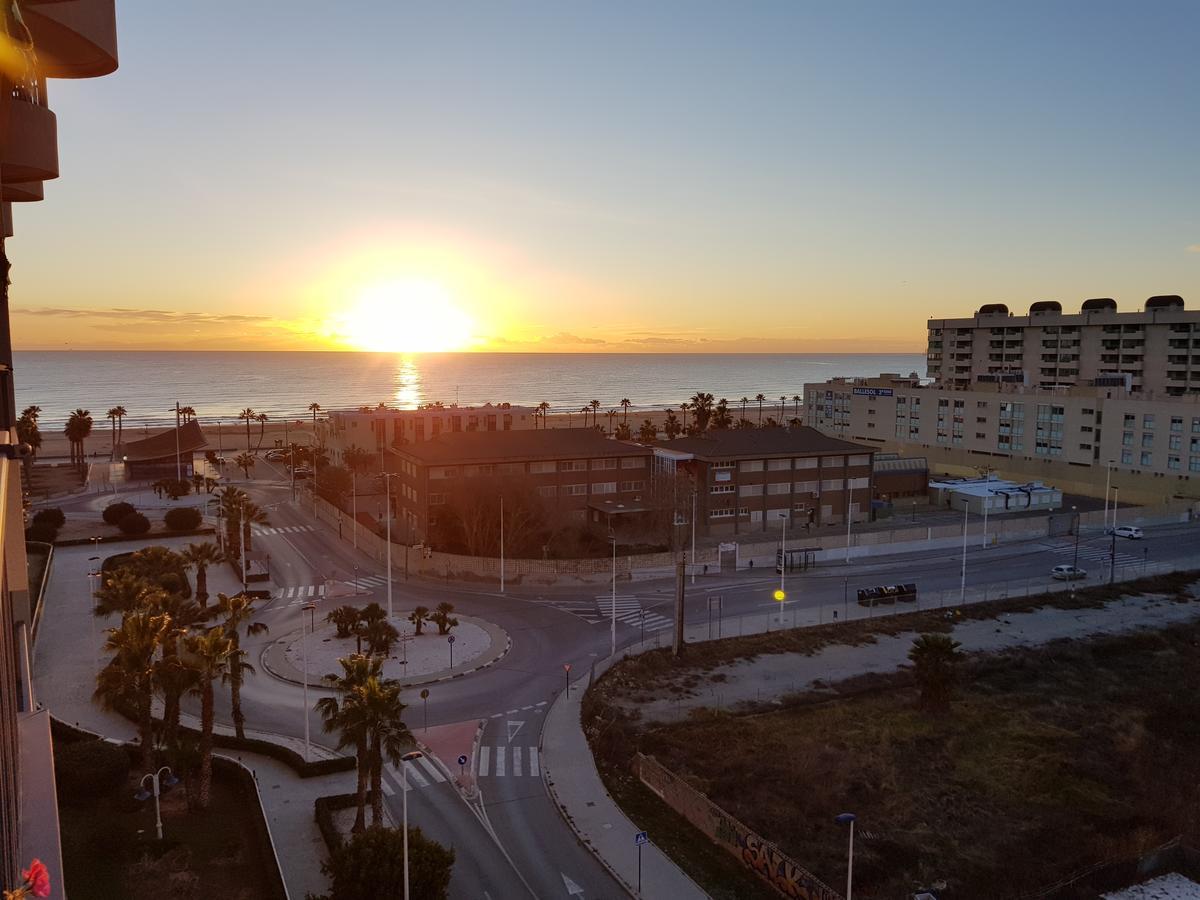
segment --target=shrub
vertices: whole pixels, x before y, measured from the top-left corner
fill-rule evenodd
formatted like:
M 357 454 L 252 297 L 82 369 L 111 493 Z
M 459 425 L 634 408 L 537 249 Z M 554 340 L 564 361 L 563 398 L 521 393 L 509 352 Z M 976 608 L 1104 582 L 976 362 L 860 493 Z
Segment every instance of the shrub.
M 122 501 L 111 504 L 104 509 L 102 515 L 104 522 L 111 525 L 119 525 L 122 519 L 132 513 L 136 512 L 135 508 L 132 504 Z
M 200 524 L 202 520 L 201 512 L 196 507 L 182 507 L 169 510 L 164 517 L 164 523 L 169 529 L 177 531 L 188 531 L 196 529 Z
M 101 740 L 89 740 L 72 743 L 55 743 L 54 750 L 56 784 L 61 803 L 81 803 L 108 796 L 122 787 L 128 777 L 130 766 L 129 754 L 120 746 Z
M 33 524 L 48 524 L 59 530 L 65 523 L 66 517 L 63 511 L 58 508 L 50 508 L 41 510 L 34 514 L 32 520 Z
M 356 835 L 332 852 L 328 862 L 322 864 L 322 871 L 331 878 L 330 900 L 387 900 L 403 895 L 403 835 L 400 830 L 373 826 Z M 424 836 L 420 828 L 409 828 L 409 871 L 412 896 L 434 900 L 446 900 L 455 856 L 453 851 Z
M 119 520 L 118 527 L 122 533 L 132 535 L 138 535 L 147 533 L 151 527 L 149 519 L 143 514 L 136 512 L 132 512 Z
M 35 522 L 26 529 L 24 538 L 28 541 L 44 543 L 52 543 L 57 539 L 58 529 L 48 523 L 39 523 Z
M 189 481 L 185 479 L 179 480 L 173 479 L 169 479 L 163 482 L 163 489 L 169 498 L 173 500 L 178 499 L 189 494 L 191 490 L 191 485 Z

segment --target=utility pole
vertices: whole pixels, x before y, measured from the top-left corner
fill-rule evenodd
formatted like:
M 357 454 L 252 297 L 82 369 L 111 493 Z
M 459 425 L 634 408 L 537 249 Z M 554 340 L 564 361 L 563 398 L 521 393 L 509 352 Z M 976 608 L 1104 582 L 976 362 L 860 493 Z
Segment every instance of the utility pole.
M 176 422 L 175 433 L 176 455 L 177 481 L 182 481 L 182 468 L 180 454 L 180 405 L 178 400 L 175 405 L 175 414 Z
M 500 560 L 499 572 L 500 578 L 500 592 L 505 593 L 505 575 L 504 552 L 504 499 L 502 494 L 500 497 Z
M 686 564 L 684 560 L 680 560 L 676 567 L 676 582 L 675 615 L 673 646 L 673 655 L 677 657 L 682 656 L 684 641 L 684 607 L 685 585 L 685 572 Z

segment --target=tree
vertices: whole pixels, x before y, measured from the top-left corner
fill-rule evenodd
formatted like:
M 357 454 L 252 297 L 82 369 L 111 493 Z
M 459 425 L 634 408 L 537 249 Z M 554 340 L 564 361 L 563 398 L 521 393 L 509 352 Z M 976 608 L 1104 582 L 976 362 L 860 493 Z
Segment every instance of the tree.
M 551 407 L 549 403 L 545 401 L 540 402 L 536 408 L 537 412 L 540 416 L 542 421 L 542 428 L 545 429 L 547 425 L 547 414 Z
M 71 462 L 82 467 L 86 459 L 84 448 L 84 442 L 91 432 L 93 424 L 93 420 L 88 409 L 77 408 L 70 416 L 64 427 L 64 433 L 71 446 Z
M 792 398 L 795 405 L 795 417 L 799 418 L 800 409 L 800 405 L 802 401 L 801 395 L 795 394 Z
M 318 471 L 315 479 L 317 493 L 335 505 L 340 505 L 341 501 L 352 490 L 352 476 L 350 470 L 344 467 L 335 465 L 328 465 Z
M 639 428 L 638 437 L 639 442 L 646 444 L 653 443 L 657 437 L 657 429 L 652 420 L 648 418 L 643 421 Z
M 157 687 L 163 697 L 164 742 L 173 743 L 178 732 L 180 713 L 180 701 L 183 693 L 190 685 L 187 674 L 174 671 L 178 656 L 179 641 L 185 637 L 190 629 L 196 627 L 206 619 L 207 613 L 195 601 L 176 593 L 160 592 L 154 597 L 152 610 L 168 617 L 170 624 L 162 637 L 160 666 L 165 677 L 157 677 Z
M 138 574 L 123 567 L 103 576 L 101 585 L 95 594 L 96 604 L 92 612 L 98 617 L 104 617 L 117 613 L 124 614 L 138 610 L 151 608 L 157 604 L 157 595 L 162 593 L 162 589 Z
M 908 656 L 914 667 L 914 677 L 920 688 L 922 704 L 932 707 L 941 707 L 947 704 L 953 693 L 959 661 L 964 657 L 960 650 L 961 644 L 946 634 L 928 633 L 918 636 L 909 651 Z
M 617 440 L 627 441 L 632 439 L 632 433 L 630 427 L 627 423 L 623 422 L 618 424 L 615 432 L 615 436 Z
M 320 412 L 321 408 L 320 404 L 316 402 L 309 403 L 308 409 L 312 415 L 312 426 L 314 435 L 316 434 L 317 426 L 317 414 Z
M 385 657 L 389 654 L 392 646 L 400 637 L 398 630 L 388 621 L 377 621 L 365 625 L 361 633 L 362 639 L 366 641 L 370 653 Z
M 126 408 L 118 404 L 113 410 L 117 423 L 117 435 L 116 439 L 118 444 L 122 443 L 123 435 L 123 418 L 128 415 Z
M 359 621 L 359 611 L 354 607 L 347 605 L 343 605 L 329 612 L 325 617 L 325 621 L 335 625 L 337 638 L 345 638 L 350 637 Z
M 608 421 L 608 432 L 611 434 L 613 430 L 613 422 L 614 418 L 617 414 L 617 410 L 614 408 L 609 410 L 606 414 Z
M 245 662 L 240 646 L 240 637 L 243 631 L 248 637 L 267 633 L 269 629 L 265 623 L 250 621 L 254 613 L 254 599 L 245 593 L 240 593 L 231 597 L 218 593 L 215 611 L 219 627 L 223 629 L 236 652 L 230 661 L 226 680 L 230 684 L 231 713 L 237 738 L 245 739 L 244 724 L 245 718 L 241 705 L 241 687 L 245 673 L 255 674 L 253 666 Z
M 357 701 L 363 705 L 368 729 L 371 763 L 372 825 L 381 825 L 383 821 L 382 768 L 385 756 L 395 767 L 401 765 L 401 755 L 411 746 L 412 736 L 402 717 L 405 706 L 400 699 L 401 688 L 397 681 L 371 677 L 354 691 L 358 696 Z
M 344 464 L 353 472 L 357 472 L 367 468 L 374 459 L 375 455 L 369 451 L 352 444 L 350 447 L 343 452 L 342 457 Z
M 780 406 L 779 421 L 784 421 L 786 414 L 786 404 L 788 399 L 786 395 L 780 395 Z
M 237 455 L 234 460 L 236 466 L 243 469 L 247 479 L 251 478 L 251 471 L 255 466 L 257 461 L 255 456 L 249 452 L 244 452 Z
M 624 412 L 623 422 L 627 424 L 629 410 L 633 403 L 627 398 L 623 398 L 619 405 L 623 408 Z
M 434 612 L 429 616 L 429 620 L 436 624 L 438 628 L 439 635 L 448 635 L 451 629 L 459 624 L 458 620 L 451 615 L 454 610 L 453 604 L 445 601 L 439 603 Z
M 718 402 L 713 412 L 711 422 L 711 428 L 719 430 L 726 430 L 732 427 L 733 421 L 728 407 L 728 403 L 725 398 L 721 398 Z
M 598 427 L 598 412 L 601 405 L 600 400 L 593 399 L 588 405 L 592 412 L 593 424 L 594 427 Z M 585 423 L 586 425 L 586 418 Z
M 322 872 L 331 879 L 331 893 L 324 900 L 393 900 L 403 896 L 403 832 L 397 829 L 374 827 L 354 836 L 332 852 L 328 861 L 322 864 Z M 446 900 L 456 853 L 426 837 L 419 828 L 409 828 L 408 841 L 409 863 L 409 884 L 412 897 L 424 900 Z
M 250 422 L 257 419 L 257 414 L 254 409 L 247 407 L 240 412 L 237 417 L 240 420 L 244 420 L 246 425 L 247 444 L 246 447 L 248 453 L 251 449 Z
M 196 580 L 195 597 L 201 608 L 205 607 L 208 596 L 207 587 L 207 567 L 221 563 L 225 558 L 216 545 L 207 541 L 200 543 L 191 543 L 179 554 L 188 568 L 194 568 L 196 572 Z
M 265 425 L 269 418 L 268 414 L 264 412 L 260 412 L 254 417 L 260 425 L 260 435 L 258 443 L 255 448 L 256 453 L 261 447 L 262 442 L 265 436 Z
M 151 708 L 154 683 L 155 655 L 170 624 L 166 616 L 146 610 L 139 610 L 123 617 L 120 627 L 108 629 L 105 648 L 113 656 L 98 675 L 93 696 L 105 709 L 116 710 L 131 705 L 135 708 L 143 768 L 148 771 L 153 765 L 153 722 Z
M 756 427 L 755 423 L 747 418 L 743 417 L 737 423 L 736 427 L 741 430 L 748 429 L 752 429 Z
M 666 410 L 667 416 L 662 428 L 667 440 L 673 440 L 679 436 L 681 429 L 680 422 L 675 416 L 673 410 Z
M 182 406 L 179 411 L 183 421 L 185 424 L 196 418 L 196 410 L 191 406 Z
M 115 459 L 115 455 L 117 446 L 116 426 L 118 415 L 118 407 L 113 407 L 108 410 L 105 417 L 110 419 L 112 432 L 111 437 L 110 459 Z
M 698 391 L 690 399 L 690 407 L 693 412 L 693 416 L 697 431 L 702 433 L 708 429 L 713 410 L 714 400 L 714 394 Z
M 746 409 L 748 404 L 750 400 L 747 396 L 743 396 L 740 401 L 741 405 L 741 414 L 740 419 L 745 421 L 746 417 Z
M 365 829 L 365 813 L 367 786 L 370 775 L 369 735 L 365 713 L 357 689 L 369 679 L 382 677 L 382 659 L 356 654 L 338 660 L 342 670 L 342 675 L 330 674 L 324 679 L 341 697 L 323 697 L 316 702 L 315 708 L 322 718 L 324 731 L 329 734 L 338 733 L 338 750 L 351 747 L 355 749 L 357 769 L 356 816 L 351 832 L 358 833 Z
M 430 612 L 428 608 L 424 606 L 418 605 L 409 616 L 408 619 L 414 626 L 415 630 L 415 636 L 420 636 L 423 632 L 423 626 L 426 620 L 428 620 Z
M 186 662 L 196 673 L 196 684 L 192 691 L 200 696 L 201 703 L 200 768 L 198 794 L 198 807 L 203 810 L 209 807 L 211 788 L 214 716 L 214 681 L 228 677 L 231 665 L 236 664 L 242 652 L 236 648 L 223 629 L 215 628 L 203 633 L 189 635 L 185 642 L 185 648 L 188 655 Z
M 761 393 L 757 393 L 754 399 L 758 402 L 759 408 L 759 415 L 758 419 L 759 425 L 761 428 L 763 413 L 763 404 L 766 399 L 765 395 Z
M 685 433 L 688 429 L 688 413 L 691 405 L 686 401 L 680 404 L 680 408 L 682 415 L 682 428 Z

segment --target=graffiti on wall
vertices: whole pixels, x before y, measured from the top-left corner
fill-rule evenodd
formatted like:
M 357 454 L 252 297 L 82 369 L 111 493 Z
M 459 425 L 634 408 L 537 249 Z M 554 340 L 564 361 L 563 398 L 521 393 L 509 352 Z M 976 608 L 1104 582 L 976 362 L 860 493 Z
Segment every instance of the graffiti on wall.
M 665 802 L 716 843 L 738 858 L 745 866 L 789 900 L 842 900 L 841 896 L 785 854 L 775 845 L 750 829 L 652 758 L 639 754 L 635 759 L 635 769 L 641 781 Z

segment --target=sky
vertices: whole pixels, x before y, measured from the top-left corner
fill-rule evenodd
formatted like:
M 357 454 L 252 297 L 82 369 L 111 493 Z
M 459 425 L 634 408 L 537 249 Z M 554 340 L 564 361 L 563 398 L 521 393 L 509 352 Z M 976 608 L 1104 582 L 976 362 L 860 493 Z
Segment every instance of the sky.
M 676 2 L 468 2 L 201 0 L 117 0 L 121 69 L 105 79 L 51 82 L 49 98 L 59 117 L 61 179 L 46 186 L 46 201 L 14 210 L 13 327 L 16 349 L 303 349 L 723 352 L 905 352 L 924 348 L 926 318 L 969 315 L 983 303 L 1058 300 L 1069 310 L 1088 297 L 1113 297 L 1130 310 L 1155 294 L 1176 293 L 1200 304 L 1200 56 L 1200 3 Z

